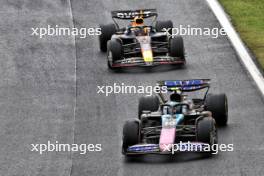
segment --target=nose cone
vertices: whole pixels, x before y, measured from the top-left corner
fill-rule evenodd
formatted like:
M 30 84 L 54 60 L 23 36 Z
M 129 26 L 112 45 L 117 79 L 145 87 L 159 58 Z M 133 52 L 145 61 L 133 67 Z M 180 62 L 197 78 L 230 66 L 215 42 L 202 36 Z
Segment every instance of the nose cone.
M 153 55 L 151 50 L 146 50 L 142 52 L 143 58 L 146 63 L 152 63 L 153 61 Z
M 174 144 L 176 129 L 177 128 L 163 128 L 161 131 L 159 146 L 161 151 L 164 152 L 170 152 L 173 144 Z

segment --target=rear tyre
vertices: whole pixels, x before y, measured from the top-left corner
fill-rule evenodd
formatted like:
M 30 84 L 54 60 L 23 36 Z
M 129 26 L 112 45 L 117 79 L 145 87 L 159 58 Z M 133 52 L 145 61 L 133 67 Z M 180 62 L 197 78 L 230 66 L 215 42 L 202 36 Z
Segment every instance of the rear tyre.
M 107 50 L 107 41 L 111 39 L 112 35 L 115 34 L 116 30 L 116 28 L 114 24 L 110 24 L 106 25 L 99 25 L 99 28 L 101 28 L 101 35 L 99 35 L 99 41 L 100 49 L 102 52 L 106 52 Z
M 126 121 L 123 127 L 123 137 L 122 152 L 124 155 L 127 151 L 127 148 L 130 146 L 138 144 L 140 140 L 140 124 L 138 120 L 134 120 L 132 121 Z
M 138 112 L 138 118 L 141 119 L 141 114 L 142 116 L 143 111 L 149 111 L 153 112 L 158 111 L 160 104 L 159 98 L 158 97 L 153 95 L 154 96 L 146 96 L 142 97 L 139 99 Z
M 108 68 L 111 69 L 117 69 L 113 67 L 112 68 L 113 63 L 118 60 L 121 60 L 123 55 L 123 51 L 121 42 L 117 40 L 109 40 L 107 44 L 107 56 Z
M 169 32 L 170 36 L 172 33 L 173 24 L 171 20 L 166 20 L 168 21 L 158 21 L 156 22 L 156 26 L 155 27 L 157 32 L 164 32 L 165 31 L 164 28 L 167 30 L 170 29 Z
M 217 125 L 220 126 L 226 126 L 228 121 L 228 103 L 227 98 L 225 94 L 218 94 L 212 95 L 214 94 L 209 94 L 206 98 L 205 105 L 205 109 L 212 112 L 212 115 L 215 120 Z

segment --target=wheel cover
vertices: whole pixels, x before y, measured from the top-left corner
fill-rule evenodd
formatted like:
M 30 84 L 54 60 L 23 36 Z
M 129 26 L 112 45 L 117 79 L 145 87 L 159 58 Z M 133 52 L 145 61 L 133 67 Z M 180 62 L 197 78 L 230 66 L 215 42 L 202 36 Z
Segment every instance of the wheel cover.
M 107 60 L 108 60 L 108 64 L 111 68 L 113 64 L 112 56 L 112 52 L 110 51 L 109 50 Z
M 210 144 L 216 144 L 217 142 L 217 130 L 215 126 L 213 126 L 213 128 L 211 132 L 210 133 Z

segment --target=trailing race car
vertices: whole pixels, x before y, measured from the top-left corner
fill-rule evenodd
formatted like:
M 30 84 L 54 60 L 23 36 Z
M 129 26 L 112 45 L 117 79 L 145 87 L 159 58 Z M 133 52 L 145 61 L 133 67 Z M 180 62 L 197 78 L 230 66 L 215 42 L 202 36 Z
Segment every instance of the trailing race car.
M 107 56 L 108 68 L 113 69 L 122 67 L 139 66 L 152 66 L 164 64 L 176 64 L 185 65 L 185 56 L 184 45 L 183 40 L 181 36 L 177 36 L 171 37 L 171 28 L 173 28 L 173 24 L 172 21 L 156 21 L 157 15 L 156 9 L 145 9 L 143 10 L 112 11 L 112 18 L 115 24 L 100 25 L 101 30 L 101 34 L 99 37 L 100 50 L 103 52 L 107 52 Z M 130 20 L 130 24 L 128 26 L 121 28 L 115 19 Z M 146 26 L 144 19 L 152 17 L 151 24 Z M 168 32 L 163 31 L 164 27 Z
M 199 150 L 190 150 L 194 152 L 204 152 L 203 147 L 208 146 L 213 147 L 217 142 L 217 126 L 223 126 L 227 125 L 228 115 L 228 109 L 227 98 L 225 94 L 208 94 L 210 84 L 209 79 L 197 79 L 193 80 L 160 81 L 158 85 L 167 87 L 168 94 L 163 94 L 161 93 L 154 96 L 149 96 L 141 97 L 139 101 L 138 114 L 138 119 L 126 121 L 123 128 L 123 140 L 122 151 L 124 155 L 141 154 L 172 154 L 173 146 L 183 142 L 183 144 L 187 145 L 187 141 L 192 149 L 198 146 Z M 192 94 L 196 95 L 200 93 L 204 94 L 202 98 L 188 98 L 187 94 Z M 207 153 L 213 153 L 210 149 Z M 194 92 L 194 91 L 202 90 L 198 92 Z

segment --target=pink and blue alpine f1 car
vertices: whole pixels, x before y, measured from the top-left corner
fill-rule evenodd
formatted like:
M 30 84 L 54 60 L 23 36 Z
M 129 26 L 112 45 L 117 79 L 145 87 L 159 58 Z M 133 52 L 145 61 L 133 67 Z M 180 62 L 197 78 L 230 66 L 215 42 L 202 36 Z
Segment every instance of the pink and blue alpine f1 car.
M 157 82 L 161 86 L 165 86 L 168 91 L 167 94 L 161 93 L 154 96 L 145 96 L 140 98 L 138 110 L 138 119 L 126 121 L 123 128 L 123 140 L 122 151 L 124 155 L 145 154 L 173 154 L 177 151 L 186 151 L 203 152 L 203 148 L 206 146 L 212 146 L 217 143 L 217 126 L 224 126 L 227 124 L 228 116 L 228 111 L 227 98 L 225 94 L 208 94 L 210 83 L 210 79 L 195 79 L 191 80 L 171 80 Z M 193 98 L 189 98 L 189 94 L 194 94 Z M 198 97 L 202 93 L 203 97 Z

